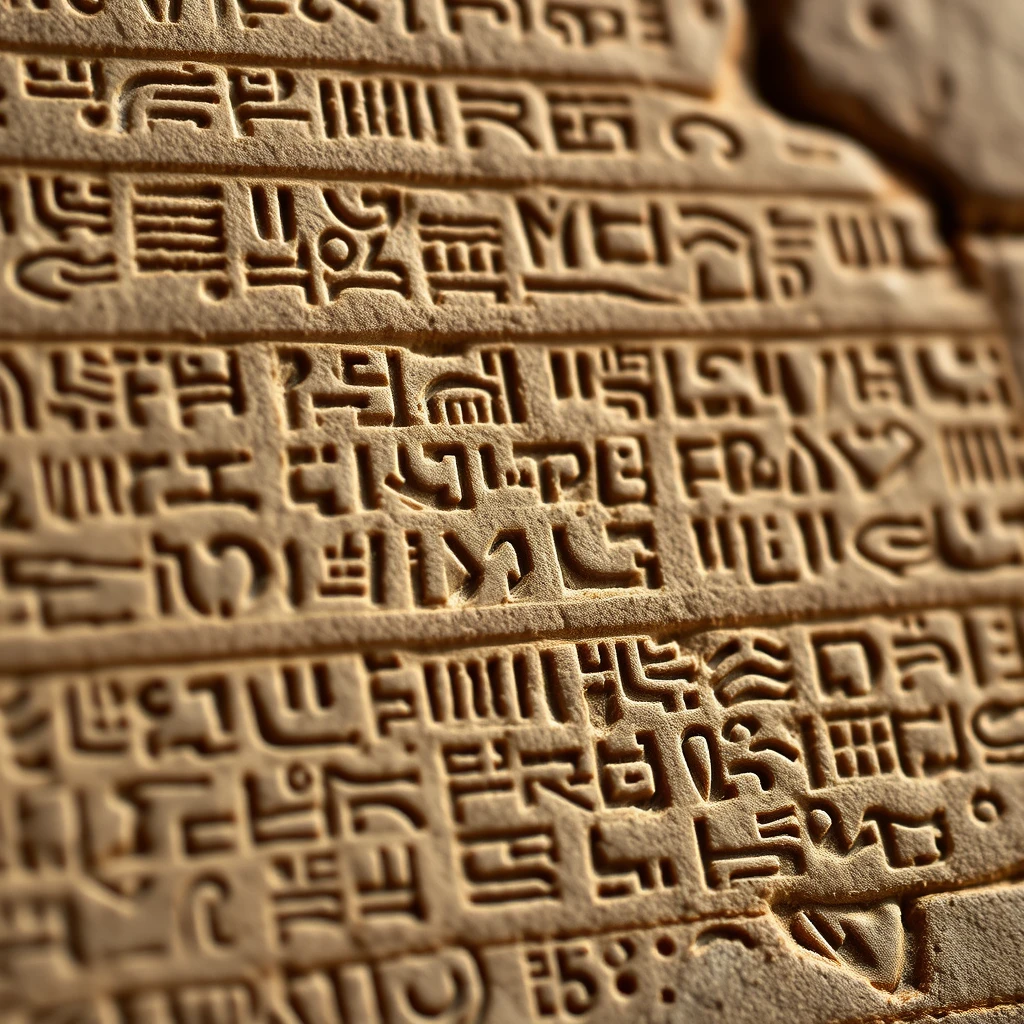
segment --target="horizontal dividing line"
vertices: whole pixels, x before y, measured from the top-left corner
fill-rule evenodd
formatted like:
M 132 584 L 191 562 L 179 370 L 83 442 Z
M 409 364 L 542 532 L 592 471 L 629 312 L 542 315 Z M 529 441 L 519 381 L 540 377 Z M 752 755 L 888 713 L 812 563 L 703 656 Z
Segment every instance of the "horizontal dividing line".
M 392 184 L 404 186 L 414 191 L 433 191 L 453 193 L 482 192 L 505 194 L 512 188 L 552 191 L 585 190 L 604 196 L 653 194 L 692 195 L 771 200 L 816 201 L 882 201 L 878 194 L 862 190 L 830 188 L 811 192 L 792 188 L 724 188 L 719 184 L 683 185 L 677 184 L 640 184 L 626 181 L 609 183 L 607 179 L 563 178 L 556 180 L 539 179 L 528 174 L 498 178 L 484 175 L 478 180 L 466 174 L 456 182 L 419 171 L 402 174 L 386 171 L 360 171 L 341 168 L 298 168 L 262 163 L 251 168 L 241 164 L 212 165 L 207 164 L 128 161 L 114 163 L 100 158 L 59 159 L 44 156 L 0 154 L 0 167 L 18 170 L 48 170 L 80 172 L 92 169 L 95 173 L 112 174 L 182 175 L 225 178 L 291 179 L 303 182 Z M 642 157 L 616 158 L 627 160 L 639 167 L 645 165 Z M 325 142 L 324 146 L 345 147 L 337 142 Z M 556 160 L 555 156 L 544 156 L 542 160 Z
M 531 642 L 563 641 L 568 642 L 585 639 L 599 639 L 648 633 L 682 641 L 706 633 L 723 629 L 780 628 L 857 620 L 877 616 L 889 617 L 945 610 L 956 612 L 982 606 L 1007 604 L 1024 606 L 1024 586 L 1015 599 L 987 601 L 965 596 L 961 601 L 913 601 L 897 605 L 880 602 L 851 609 L 830 609 L 817 614 L 818 610 L 739 615 L 724 614 L 699 623 L 681 618 L 598 626 L 593 628 L 566 625 L 563 629 L 540 631 L 530 627 L 517 632 L 500 632 L 445 644 L 444 651 L 459 651 L 499 644 L 523 644 Z M 417 641 L 404 642 L 401 649 L 416 653 L 430 650 L 435 644 L 431 638 Z M 371 642 L 358 645 L 358 651 L 376 646 Z
M 398 73 L 414 74 L 439 81 L 462 78 L 556 82 L 561 80 L 588 87 L 626 86 L 645 90 L 655 88 L 673 96 L 682 96 L 707 105 L 714 91 L 700 91 L 672 79 L 669 67 L 680 59 L 678 51 L 670 47 L 664 48 L 662 57 L 654 56 L 653 60 L 667 65 L 664 73 L 637 72 L 603 75 L 591 69 L 575 70 L 571 68 L 527 65 L 520 68 L 499 67 L 485 68 L 472 64 L 439 70 L 436 63 L 397 60 L 388 62 L 356 57 L 346 59 L 305 55 L 278 56 L 241 50 L 229 51 L 198 50 L 191 47 L 127 46 L 83 42 L 53 43 L 45 39 L 23 40 L 5 38 L 0 27 L 0 55 L 40 55 L 77 58 L 156 60 L 220 65 L 227 64 L 255 67 L 285 68 L 297 70 L 350 71 L 357 74 Z M 618 62 L 628 66 L 639 50 L 634 43 L 622 44 L 622 54 Z M 434 50 L 445 38 L 439 33 L 429 38 Z M 451 45 L 458 50 L 464 47 L 453 36 Z M 530 45 L 520 43 L 523 52 L 530 52 Z M 219 26 L 214 25 L 212 32 L 219 32 Z M 601 61 L 590 58 L 595 65 Z
M 600 343 L 674 344 L 765 342 L 845 342 L 942 337 L 975 339 L 980 335 L 990 335 L 993 340 L 1006 340 L 998 320 L 993 319 L 966 326 L 938 322 L 933 326 L 832 328 L 800 325 L 726 330 L 714 327 L 703 330 L 678 328 L 589 331 L 582 335 L 541 333 L 510 336 L 507 330 L 499 329 L 479 333 L 395 330 L 388 333 L 388 340 L 366 340 L 366 331 L 282 330 L 270 338 L 263 335 L 225 331 L 210 331 L 200 335 L 178 331 L 163 333 L 140 331 L 99 335 L 93 333 L 71 336 L 55 333 L 5 334 L 0 323 L 0 344 L 45 344 L 62 345 L 89 344 L 138 344 L 191 345 L 207 347 L 292 344 L 333 345 L 372 348 L 406 348 L 426 354 L 446 354 L 453 350 L 501 343 L 534 346 L 585 347 Z
M 200 623 L 108 633 L 99 630 L 68 638 L 24 637 L 0 641 L 0 661 L 6 674 L 39 676 L 59 672 L 141 668 L 145 666 L 257 661 L 287 658 L 344 656 L 370 650 L 404 651 L 417 655 L 434 650 L 446 652 L 533 642 L 566 642 L 622 636 L 650 635 L 679 640 L 722 629 L 779 628 L 948 610 L 956 613 L 974 607 L 1007 605 L 1024 607 L 1024 585 L 1014 584 L 969 590 L 953 584 L 927 596 L 912 594 L 902 600 L 880 597 L 856 607 L 825 607 L 813 600 L 776 613 L 726 612 L 698 621 L 671 612 L 689 597 L 699 601 L 701 594 L 663 596 L 653 609 L 637 609 L 637 598 L 609 598 L 599 610 L 596 602 L 533 605 L 515 609 L 504 606 L 471 611 L 366 613 L 348 616 L 321 616 L 298 620 L 258 620 L 210 627 Z M 594 623 L 577 621 L 583 613 L 603 612 Z M 447 620 L 442 630 L 435 628 L 442 615 Z M 522 616 L 532 616 L 534 622 L 518 622 Z M 115 644 L 128 650 L 113 652 Z

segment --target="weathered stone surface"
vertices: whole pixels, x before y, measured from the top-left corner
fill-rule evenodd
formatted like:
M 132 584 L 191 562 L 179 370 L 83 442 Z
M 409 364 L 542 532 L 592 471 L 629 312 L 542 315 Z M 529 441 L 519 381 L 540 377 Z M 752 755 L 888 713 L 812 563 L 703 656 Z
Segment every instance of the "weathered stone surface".
M 546 78 L 562 73 L 574 78 L 669 84 L 704 96 L 712 93 L 740 38 L 741 0 L 609 0 L 596 4 L 557 0 L 232 0 L 214 5 L 195 0 L 70 0 L 44 5 L 15 2 L 0 12 L 0 38 L 16 52 L 67 47 L 69 52 L 91 56 L 167 58 L 192 62 L 210 57 L 227 60 L 235 67 L 313 66 L 403 72 L 526 74 Z M 207 83 L 178 78 L 134 83 L 145 92 L 193 86 L 189 101 L 202 102 Z M 290 100 L 287 86 L 259 95 L 269 84 L 254 80 L 244 84 L 250 104 Z M 168 101 L 180 104 L 180 93 Z
M 936 175 L 954 194 L 967 221 L 1021 224 L 1024 205 L 1024 116 L 1016 100 L 1021 85 L 1024 54 L 1024 23 L 1014 5 L 992 0 L 838 0 L 829 4 L 807 0 L 786 0 L 777 4 L 758 5 L 758 11 L 772 24 L 786 44 L 784 77 L 793 85 L 803 106 Z
M 1 1024 L 476 1024 L 650 1021 L 1011 1021 L 1020 1018 L 1024 849 L 1024 442 L 1020 393 L 992 291 L 952 257 L 930 205 L 850 140 L 773 114 L 738 73 L 743 10 L 726 2 L 241 2 L 207 9 L 188 0 L 37 0 L 0 9 L 0 1016 Z
M 1024 48 L 1024 21 L 1013 6 L 992 0 L 914 0 L 897 4 L 884 0 L 849 0 L 826 4 L 798 0 L 754 7 L 771 42 L 764 72 L 775 77 L 790 103 L 840 126 L 924 175 L 946 205 L 947 229 L 958 237 L 964 260 L 988 288 L 1010 334 L 1018 369 L 1024 368 L 1024 264 L 1019 233 L 1024 222 L 1024 133 L 1016 98 Z

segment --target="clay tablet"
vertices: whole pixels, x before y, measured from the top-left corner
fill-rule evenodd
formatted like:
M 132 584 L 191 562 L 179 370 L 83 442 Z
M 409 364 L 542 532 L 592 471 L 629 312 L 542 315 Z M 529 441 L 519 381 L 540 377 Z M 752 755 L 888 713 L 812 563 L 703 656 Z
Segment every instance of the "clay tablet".
M 775 114 L 744 73 L 752 33 L 736 0 L 0 0 L 0 1024 L 503 1024 L 1021 1020 L 1024 992 L 1024 732 L 1024 422 L 1012 355 L 995 304 L 939 231 L 937 211 L 855 141 Z

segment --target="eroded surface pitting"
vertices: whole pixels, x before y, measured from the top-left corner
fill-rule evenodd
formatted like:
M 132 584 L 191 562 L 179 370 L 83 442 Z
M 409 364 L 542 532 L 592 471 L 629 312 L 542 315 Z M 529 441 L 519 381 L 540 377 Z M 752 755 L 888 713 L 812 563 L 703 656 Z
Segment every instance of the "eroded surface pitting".
M 750 4 L 772 44 L 768 56 L 792 102 L 928 171 L 950 189 L 965 221 L 976 226 L 994 222 L 1020 225 L 1024 190 L 1021 156 L 1024 145 L 1020 111 L 1013 98 L 1019 91 L 1024 53 L 1024 23 L 1013 6 L 988 0 L 843 0 L 825 5 L 807 0 L 785 0 L 779 3 Z
M 1024 216 L 1020 113 L 1015 98 L 1019 91 L 1024 51 L 1024 21 L 1013 6 L 992 0 L 847 0 L 826 4 L 805 0 L 750 4 L 762 33 L 761 76 L 777 100 L 804 115 L 824 120 L 883 150 L 888 157 L 920 176 L 934 191 L 966 272 L 988 289 L 1012 339 L 1018 373 L 1024 372 L 1024 304 L 1021 299 L 1024 276 L 1020 237 Z
M 1011 1019 L 1022 993 L 1019 877 L 1024 861 L 1024 442 L 1010 353 L 989 300 L 964 278 L 934 226 L 933 210 L 847 139 L 781 119 L 751 93 L 736 69 L 744 12 L 717 0 L 660 4 L 651 0 L 194 4 L 122 0 L 34 2 L 0 8 L 0 331 L 0 1019 L 5 1024 L 311 1024 L 721 1020 Z

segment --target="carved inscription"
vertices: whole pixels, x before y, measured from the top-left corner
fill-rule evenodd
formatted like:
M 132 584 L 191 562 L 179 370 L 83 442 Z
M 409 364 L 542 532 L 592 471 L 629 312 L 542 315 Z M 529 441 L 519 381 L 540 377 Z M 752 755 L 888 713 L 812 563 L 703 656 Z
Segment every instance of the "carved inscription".
M 13 84 L 4 107 L 8 130 L 0 135 L 0 153 L 18 156 L 22 134 L 32 132 L 36 159 L 75 160 L 81 169 L 110 160 L 184 169 L 246 166 L 262 176 L 274 169 L 379 175 L 383 164 L 394 180 L 478 181 L 486 185 L 537 182 L 601 188 L 612 176 L 632 191 L 642 186 L 758 193 L 781 191 L 795 196 L 842 195 L 880 200 L 887 191 L 883 177 L 853 146 L 836 139 L 829 159 L 809 159 L 799 148 L 799 130 L 744 98 L 731 107 L 670 90 L 641 89 L 632 84 L 581 84 L 571 77 L 542 82 L 507 77 L 444 77 L 394 69 L 371 75 L 357 64 L 331 64 L 314 68 L 148 60 L 98 57 L 69 49 L 60 55 L 46 53 L 0 56 L 0 73 Z M 857 219 L 840 209 L 827 224 L 846 260 L 898 264 L 913 229 L 898 217 L 890 221 L 882 211 Z
M 869 886 L 879 901 L 1005 867 L 1005 849 L 1020 833 L 1024 610 L 1000 607 L 717 631 L 679 637 L 617 636 L 419 653 L 377 652 L 119 669 L 4 679 L 0 688 L 4 786 L 0 878 L 8 978 L 30 969 L 63 981 L 33 990 L 32 1006 L 65 1002 L 99 971 L 160 956 L 179 973 L 202 960 L 301 963 L 282 991 L 318 991 L 310 966 L 349 980 L 332 996 L 347 1014 L 365 998 L 367 1020 L 404 1020 L 389 1003 L 396 974 L 428 988 L 445 971 L 451 1008 L 481 1005 L 488 974 L 464 948 L 514 940 L 525 927 L 536 941 L 522 957 L 531 1004 L 554 1012 L 584 954 L 546 945 L 540 936 L 569 928 L 600 931 L 623 921 L 651 927 L 670 915 L 711 921 L 727 910 L 758 916 L 760 900 L 779 893 L 810 908 L 834 891 Z M 116 983 L 89 998 L 112 1001 L 132 1021 L 150 1001 L 183 999 L 186 988 L 123 991 Z M 233 977 L 216 981 L 218 997 L 256 1006 L 282 996 Z M 816 950 L 811 936 L 831 933 L 825 911 L 806 909 L 790 922 L 795 941 Z M 434 948 L 438 940 L 454 947 L 425 961 L 400 951 Z M 298 999 L 298 1021 L 319 1021 L 305 998 Z M 389 959 L 365 964 L 366 948 Z M 901 975 L 874 979 L 895 988 Z
M 988 327 L 989 316 L 978 299 L 959 285 L 926 211 L 915 200 L 848 201 L 643 193 L 617 195 L 549 188 L 446 192 L 379 183 L 125 173 L 0 172 L 0 205 L 4 210 L 0 255 L 5 271 L 1 291 L 11 331 L 105 331 L 113 314 L 120 334 L 148 331 L 147 295 L 156 284 L 167 297 L 160 316 L 168 330 L 226 330 L 256 340 L 298 328 L 360 335 L 370 317 L 400 333 L 431 328 L 462 333 L 585 333 L 617 324 L 624 333 L 634 331 L 639 318 L 667 333 L 719 323 L 733 329 L 802 328 L 810 319 L 860 330 L 873 307 L 881 325 Z M 174 89 L 146 87 L 116 119 L 128 136 L 163 122 L 212 131 L 221 107 L 202 108 L 191 92 L 178 101 Z M 295 109 L 285 125 L 304 132 L 310 125 Z M 909 300 L 894 306 L 887 300 L 896 281 Z M 122 129 L 109 127 L 103 131 L 114 145 Z M 870 252 L 857 244 L 872 238 Z
M 488 608 L 525 609 L 543 604 L 674 600 L 673 595 L 774 593 L 799 602 L 802 585 L 850 581 L 910 594 L 930 583 L 967 578 L 994 587 L 1018 578 L 1024 559 L 1024 449 L 1003 350 L 994 338 L 749 345 L 742 342 L 471 347 L 457 354 L 429 356 L 398 348 L 278 343 L 230 348 L 102 344 L 9 348 L 0 357 L 0 422 L 7 437 L 0 481 L 0 630 L 8 637 L 72 638 L 85 629 L 124 637 L 155 624 L 192 626 L 196 637 L 247 622 L 285 622 Z M 189 258 L 160 232 L 137 257 L 145 274 L 166 269 L 199 277 L 209 292 L 225 283 L 214 215 L 201 221 L 196 208 L 181 224 L 203 242 Z M 330 285 L 341 293 L 358 281 L 391 293 L 407 286 L 401 267 L 381 257 L 370 226 Z M 485 229 L 437 224 L 430 246 L 438 260 L 465 249 L 460 233 L 476 232 L 469 252 L 487 246 Z M 172 223 L 183 197 L 153 194 L 136 200 L 139 224 Z M 436 289 L 501 288 L 497 275 L 471 269 L 437 272 Z M 297 272 L 268 260 L 249 272 L 273 283 Z M 388 206 L 371 205 L 359 216 L 387 222 Z M 89 194 L 82 203 L 103 206 L 102 194 Z
M 853 142 L 771 112 L 756 94 L 757 38 L 731 0 L 0 0 L 0 1024 L 658 1024 L 952 1019 L 963 1007 L 996 1017 L 1021 998 L 1017 919 L 1024 850 L 1024 407 L 992 305 L 946 236 L 955 226 Z M 920 11 L 836 0 L 880 50 L 931 23 Z M 944 72 L 919 74 L 952 103 Z M 909 114 L 942 129 L 927 102 Z
M 401 68 L 441 67 L 448 70 L 536 73 L 550 74 L 553 67 L 576 77 L 658 81 L 699 94 L 710 94 L 722 76 L 722 55 L 735 39 L 740 5 L 733 0 L 676 5 L 660 0 L 241 0 L 213 6 L 191 0 L 7 0 L 0 10 L 0 45 L 46 45 L 56 38 L 94 51 L 97 45 L 191 61 L 199 37 L 208 49 L 240 59 L 299 61 L 336 60 Z M 175 100 L 203 102 L 211 82 L 189 64 L 176 74 L 154 75 L 137 85 Z M 89 76 L 71 68 L 66 74 L 42 73 L 40 93 L 74 92 L 88 86 Z M 250 90 L 252 100 L 288 99 L 290 84 L 243 80 L 240 88 Z

